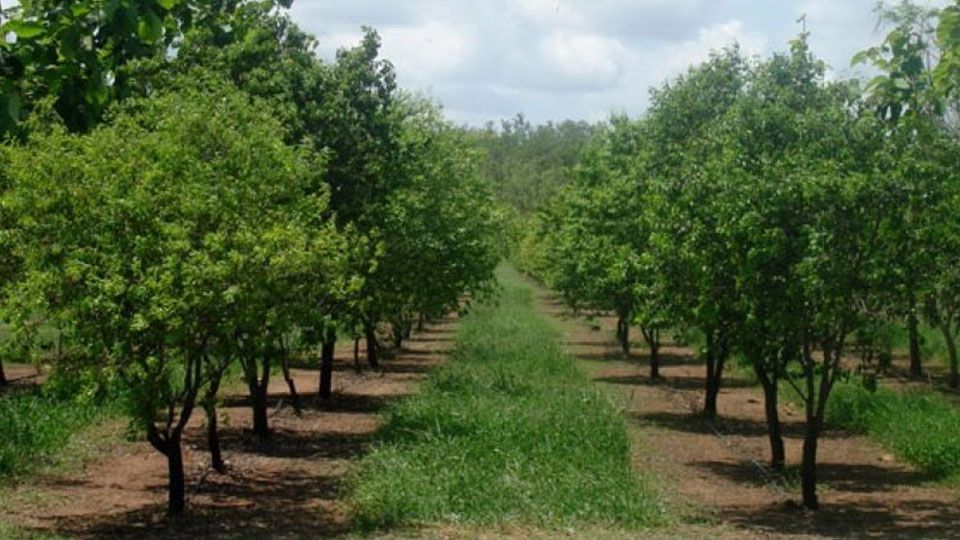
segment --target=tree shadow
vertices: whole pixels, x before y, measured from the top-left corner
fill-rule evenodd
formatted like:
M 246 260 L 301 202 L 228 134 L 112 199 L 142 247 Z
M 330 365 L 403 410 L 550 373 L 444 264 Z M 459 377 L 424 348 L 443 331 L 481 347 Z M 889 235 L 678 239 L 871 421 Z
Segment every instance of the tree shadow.
M 186 515 L 168 520 L 164 504 L 151 504 L 136 509 L 93 517 L 89 516 L 56 518 L 53 531 L 61 535 L 85 539 L 150 540 L 190 540 L 195 539 L 224 540 L 266 540 L 296 538 L 321 538 L 341 535 L 349 530 L 349 521 L 342 510 L 320 502 L 334 500 L 342 494 L 342 479 L 338 477 L 315 475 L 296 470 L 268 471 L 247 471 L 243 474 L 215 475 L 207 479 L 191 497 Z
M 786 504 L 778 503 L 759 510 L 748 507 L 725 508 L 722 515 L 725 521 L 732 525 L 769 534 L 806 536 L 813 535 L 828 538 L 867 538 L 885 540 L 922 538 L 960 539 L 960 529 L 956 525 L 960 512 L 954 502 L 927 499 L 889 502 L 873 500 L 837 503 L 822 503 L 819 511 L 809 512 L 802 509 L 798 503 L 791 501 Z
M 767 427 L 765 422 L 732 417 L 719 417 L 712 421 L 702 414 L 658 412 L 659 413 L 631 413 L 631 417 L 636 421 L 673 431 L 700 434 L 714 435 L 716 431 L 728 436 L 751 437 L 767 437 Z M 784 438 L 803 438 L 804 425 L 801 421 L 782 421 L 781 426 Z
M 226 428 L 220 430 L 221 444 L 226 451 L 237 454 L 253 454 L 277 458 L 314 459 L 348 459 L 358 457 L 364 454 L 373 438 L 373 434 L 367 433 L 362 434 L 333 432 L 321 433 L 299 431 L 274 427 L 268 440 L 264 442 L 260 441 L 251 430 L 244 428 Z M 206 442 L 201 437 L 202 443 L 198 441 L 198 447 L 206 450 Z
M 668 387 L 679 390 L 704 390 L 707 379 L 699 377 L 681 377 L 669 376 L 656 379 L 651 379 L 645 375 L 638 375 L 610 376 L 603 376 L 594 379 L 595 381 L 610 384 L 635 386 L 635 385 Z M 753 382 L 742 379 L 724 379 L 720 389 L 749 388 L 756 386 Z
M 864 464 L 818 463 L 817 467 L 818 485 L 821 492 L 870 493 L 895 491 L 902 487 L 914 487 L 926 484 L 935 479 L 931 475 L 903 468 L 893 468 Z M 755 463 L 745 461 L 736 463 L 712 461 L 701 461 L 690 464 L 715 475 L 724 477 L 737 483 L 755 486 L 765 486 L 769 480 L 757 474 Z M 794 486 L 799 490 L 800 479 L 798 466 L 792 466 L 782 473 L 771 473 L 782 485 Z

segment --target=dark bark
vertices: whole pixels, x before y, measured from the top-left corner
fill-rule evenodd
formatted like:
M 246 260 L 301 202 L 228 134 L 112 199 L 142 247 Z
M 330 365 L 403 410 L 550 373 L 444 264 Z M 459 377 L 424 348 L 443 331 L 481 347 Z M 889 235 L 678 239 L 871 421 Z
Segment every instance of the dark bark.
M 418 313 L 418 317 L 417 328 L 416 327 L 417 332 L 422 332 L 424 329 L 425 319 L 423 313 L 419 314 Z
M 198 393 L 201 386 L 202 362 L 200 356 L 188 358 L 184 373 L 183 392 L 180 396 L 180 411 L 176 413 L 176 402 L 168 402 L 167 419 L 163 432 L 159 430 L 156 423 L 150 422 L 147 429 L 147 438 L 153 447 L 167 457 L 168 467 L 168 515 L 177 515 L 183 513 L 185 506 L 185 478 L 181 445 L 182 435 L 196 405 Z
M 621 315 L 618 317 L 617 328 L 617 338 L 624 354 L 629 355 L 630 349 L 629 332 L 630 334 L 630 325 L 625 315 Z
M 264 354 L 262 359 L 261 372 L 258 378 L 257 373 L 256 360 L 253 361 L 252 372 L 252 376 L 248 372 L 248 385 L 251 398 L 253 417 L 253 431 L 262 443 L 268 441 L 271 436 L 268 419 L 268 389 L 270 373 L 270 358 L 268 354 Z
M 817 510 L 819 507 L 818 498 L 816 493 L 817 477 L 817 454 L 818 440 L 822 423 L 821 419 L 815 417 L 807 419 L 804 439 L 801 469 L 801 475 L 803 502 L 804 507 L 811 510 Z
M 211 457 L 211 465 L 213 469 L 222 474 L 226 473 L 226 466 L 222 457 L 222 453 L 218 430 L 218 420 L 216 404 L 216 398 L 220 385 L 222 377 L 222 372 L 213 377 L 210 382 L 203 400 L 203 405 L 207 418 L 207 432 L 208 446 Z
M 949 364 L 949 387 L 956 389 L 960 384 L 960 373 L 958 373 L 958 358 L 957 353 L 956 338 L 950 327 L 949 323 L 941 323 L 940 327 L 948 350 Z
M 176 429 L 166 437 L 162 436 L 155 426 L 151 424 L 148 429 L 147 437 L 152 446 L 167 458 L 168 472 L 168 515 L 177 515 L 183 513 L 185 506 L 185 477 L 183 464 L 180 433 Z
M 182 513 L 185 509 L 185 476 L 183 464 L 182 451 L 179 434 L 176 438 L 170 441 L 167 455 L 169 480 L 168 491 L 168 514 L 175 515 Z
M 360 338 L 358 337 L 354 339 L 354 366 L 356 371 L 358 372 L 361 370 L 360 355 L 359 353 L 360 349 Z
M 332 392 L 332 383 L 334 360 L 335 346 L 337 337 L 335 329 L 328 329 L 325 334 L 321 349 L 321 361 L 320 378 L 318 395 L 320 399 L 327 400 L 331 398 Z
M 641 332 L 650 350 L 650 379 L 656 379 L 660 378 L 659 370 L 660 362 L 659 350 L 661 345 L 660 340 L 660 332 L 658 328 L 651 328 L 641 327 Z
M 716 336 L 715 332 L 710 331 L 706 333 L 707 344 L 706 349 L 706 367 L 707 371 L 706 380 L 704 408 L 704 412 L 707 417 L 712 419 L 717 416 L 717 401 L 722 381 L 723 371 L 725 364 L 727 353 L 726 348 L 720 345 L 720 341 Z
M 923 376 L 922 362 L 920 352 L 919 340 L 918 319 L 916 312 L 915 299 L 911 304 L 908 320 L 909 348 L 910 365 L 909 370 L 911 376 L 918 378 Z
M 785 466 L 785 450 L 778 410 L 778 370 L 768 370 L 761 361 L 754 362 L 755 371 L 763 388 L 764 396 L 764 408 L 771 454 L 770 463 L 771 469 L 778 471 L 783 471 Z
M 0 386 L 4 386 L 8 384 L 3 368 L 2 360 L 0 360 Z
M 289 391 L 292 405 L 297 416 L 302 416 L 302 407 L 300 397 L 290 370 L 289 363 L 289 359 L 286 348 L 281 339 L 280 346 L 280 351 L 281 371 Z
M 371 368 L 379 368 L 379 346 L 377 340 L 375 327 L 372 325 L 366 325 L 365 330 L 365 334 L 367 350 L 367 361 Z

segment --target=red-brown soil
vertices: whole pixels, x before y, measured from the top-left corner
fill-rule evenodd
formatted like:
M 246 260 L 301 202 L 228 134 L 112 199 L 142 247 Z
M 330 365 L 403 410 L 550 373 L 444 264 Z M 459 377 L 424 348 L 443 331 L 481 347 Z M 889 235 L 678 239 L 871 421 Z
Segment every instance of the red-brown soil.
M 769 453 L 761 392 L 744 380 L 726 375 L 719 401 L 720 419 L 710 423 L 700 413 L 706 368 L 688 347 L 667 346 L 662 352 L 661 380 L 653 381 L 648 377 L 648 358 L 645 350 L 635 350 L 627 360 L 613 338 L 616 320 L 601 317 L 589 322 L 573 316 L 556 297 L 540 289 L 539 298 L 543 311 L 562 322 L 568 349 L 594 378 L 624 398 L 631 423 L 639 431 L 635 460 L 640 469 L 660 474 L 667 497 L 680 507 L 689 509 L 691 523 L 705 518 L 710 525 L 682 525 L 677 533 L 698 538 L 960 538 L 960 509 L 956 490 L 934 483 L 909 466 L 900 463 L 871 439 L 836 430 L 824 432 L 819 451 L 820 499 L 823 508 L 817 512 L 804 511 L 799 504 L 799 481 L 795 475 L 775 476 L 765 468 Z M 803 414 L 786 403 L 781 407 L 789 470 L 799 464 L 803 432 Z
M 382 370 L 354 371 L 352 342 L 338 348 L 333 399 L 328 403 L 317 403 L 318 372 L 311 369 L 293 369 L 293 374 L 304 405 L 303 416 L 294 415 L 283 378 L 275 375 L 270 383 L 272 441 L 263 447 L 250 432 L 252 416 L 242 387 L 228 393 L 220 410 L 223 453 L 231 468 L 226 476 L 209 471 L 205 440 L 204 413 L 195 414 L 185 436 L 184 449 L 188 480 L 188 515 L 170 521 L 165 516 L 166 482 L 166 459 L 145 442 L 126 444 L 88 465 L 81 474 L 32 479 L 8 492 L 12 503 L 0 505 L 0 520 L 28 529 L 45 530 L 66 536 L 84 538 L 152 539 L 319 538 L 346 531 L 349 524 L 348 509 L 343 499 L 343 482 L 354 461 L 365 452 L 378 425 L 378 413 L 389 400 L 411 393 L 417 382 L 452 349 L 457 320 L 453 318 L 440 321 L 415 336 L 391 359 L 382 360 Z

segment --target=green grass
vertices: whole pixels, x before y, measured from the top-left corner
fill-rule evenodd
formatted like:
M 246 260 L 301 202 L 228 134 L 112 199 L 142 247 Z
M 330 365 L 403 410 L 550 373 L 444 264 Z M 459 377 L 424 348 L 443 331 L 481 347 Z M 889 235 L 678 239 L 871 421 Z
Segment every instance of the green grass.
M 74 439 L 82 435 L 84 429 L 100 421 L 117 416 L 119 406 L 111 401 L 78 400 L 73 396 L 64 393 L 64 388 L 54 382 L 53 386 L 13 393 L 0 397 L 0 481 L 29 474 L 57 463 L 73 460 L 74 456 L 63 455 L 62 450 Z
M 931 478 L 956 482 L 960 477 L 960 416 L 955 405 L 939 394 L 931 391 L 914 390 L 903 392 L 881 387 L 876 389 L 868 388 L 860 378 L 837 381 L 827 404 L 826 423 L 831 426 L 869 435 L 900 459 L 911 464 Z M 792 389 L 784 385 L 785 396 L 800 406 L 800 399 Z
M 434 522 L 474 525 L 524 525 L 548 528 L 593 525 L 633 528 L 655 524 L 663 519 L 664 510 L 652 487 L 631 469 L 626 423 L 608 397 L 592 386 L 560 348 L 558 330 L 533 310 L 532 291 L 513 269 L 502 269 L 499 274 L 503 288 L 498 305 L 479 306 L 462 324 L 453 353 L 447 363 L 432 374 L 418 394 L 389 408 L 378 446 L 360 464 L 352 480 L 351 495 L 357 525 L 367 528 Z

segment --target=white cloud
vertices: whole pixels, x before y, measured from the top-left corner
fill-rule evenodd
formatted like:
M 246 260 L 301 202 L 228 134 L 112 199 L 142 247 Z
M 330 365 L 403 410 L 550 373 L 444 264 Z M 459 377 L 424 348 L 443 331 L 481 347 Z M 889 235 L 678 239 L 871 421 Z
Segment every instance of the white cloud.
M 557 31 L 543 38 L 540 43 L 540 52 L 544 60 L 554 73 L 571 81 L 578 82 L 586 89 L 606 86 L 615 83 L 621 72 L 623 60 L 626 56 L 626 50 L 618 40 L 592 34 Z
M 380 30 L 383 43 L 383 55 L 393 62 L 400 73 L 406 75 L 409 81 L 422 86 L 429 86 L 435 83 L 439 78 L 454 72 L 465 64 L 477 48 L 478 39 L 473 29 L 468 26 L 456 26 L 434 22 L 429 22 L 421 25 L 405 27 L 401 26 L 387 27 Z
M 329 59 L 337 48 L 358 43 L 361 25 L 375 25 L 384 39 L 383 55 L 395 63 L 400 83 L 412 90 L 427 90 L 447 106 L 447 114 L 455 120 L 479 124 L 523 112 L 534 122 L 568 118 L 594 120 L 606 117 L 612 110 L 638 114 L 646 107 L 649 88 L 683 72 L 688 66 L 706 59 L 710 52 L 737 42 L 748 56 L 783 49 L 802 30 L 796 19 L 806 12 L 812 51 L 836 69 L 833 76 L 847 76 L 851 54 L 882 39 L 875 31 L 874 0 L 349 0 L 295 0 L 291 13 L 296 21 L 319 38 L 321 54 Z M 945 0 L 926 0 L 942 4 Z

